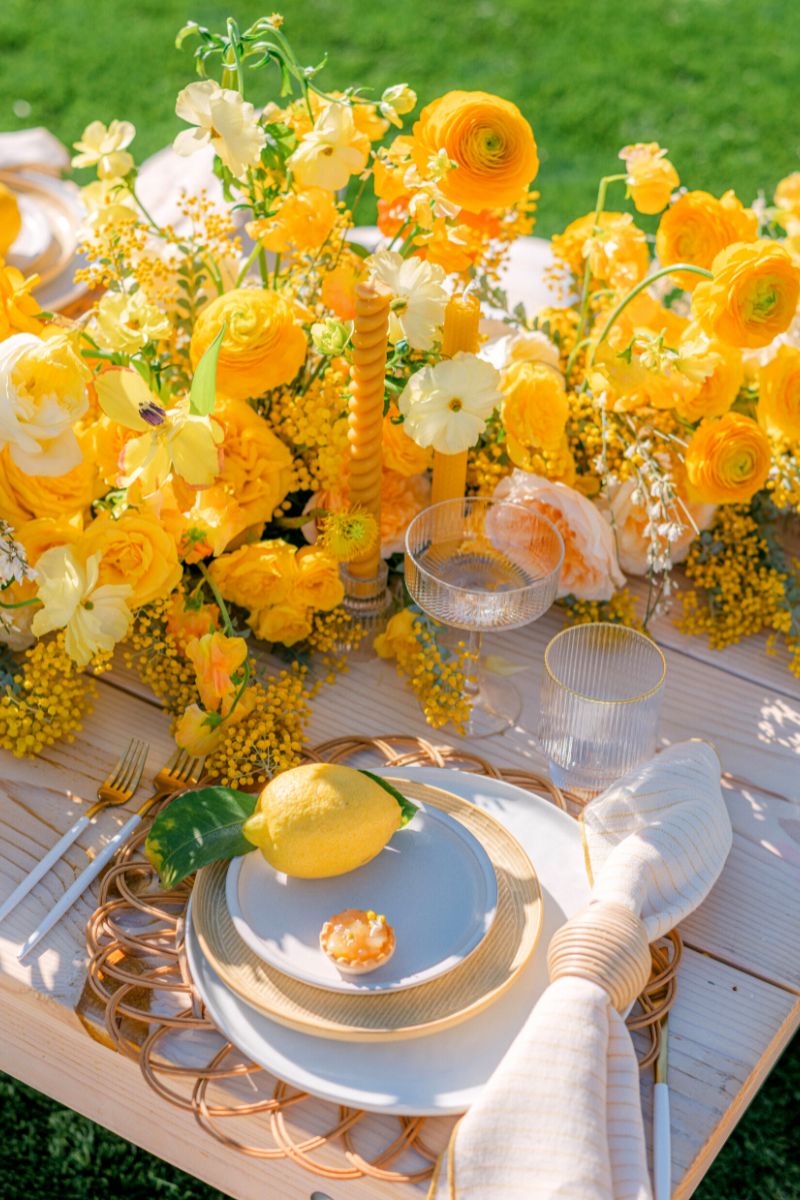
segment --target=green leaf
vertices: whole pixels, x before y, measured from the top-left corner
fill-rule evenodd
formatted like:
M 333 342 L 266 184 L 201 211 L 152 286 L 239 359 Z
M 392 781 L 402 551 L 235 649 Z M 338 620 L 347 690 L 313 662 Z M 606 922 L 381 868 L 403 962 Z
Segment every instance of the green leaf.
M 413 803 L 386 780 L 365 770 L 360 770 L 360 772 L 387 791 L 397 802 L 401 809 L 402 813 L 401 828 L 408 824 L 413 818 L 419 808 Z
M 217 362 L 222 342 L 226 329 L 226 322 L 223 322 L 218 334 L 205 350 L 195 370 L 190 392 L 190 411 L 196 415 L 208 415 L 214 412 L 216 394 L 216 384 Z
M 214 786 L 186 792 L 176 798 L 155 818 L 145 844 L 145 855 L 156 869 L 165 888 L 171 888 L 200 868 L 220 859 L 230 859 L 250 852 L 253 848 L 242 832 L 243 823 L 255 810 L 258 796 L 224 787 Z

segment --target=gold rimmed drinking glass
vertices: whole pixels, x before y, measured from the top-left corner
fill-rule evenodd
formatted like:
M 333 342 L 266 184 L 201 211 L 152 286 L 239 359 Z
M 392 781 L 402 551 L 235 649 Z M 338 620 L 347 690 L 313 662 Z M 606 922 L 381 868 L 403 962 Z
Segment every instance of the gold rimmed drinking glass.
M 556 785 L 584 796 L 597 793 L 653 755 L 666 671 L 665 656 L 652 639 L 634 629 L 607 623 L 591 623 L 567 628 L 553 638 L 545 650 L 545 671 L 541 689 L 539 738 L 550 765 L 551 776 Z
M 429 507 L 412 520 L 406 532 L 405 577 L 408 590 L 419 607 L 433 619 L 449 627 L 465 631 L 464 641 L 476 664 L 465 689 L 471 702 L 471 716 L 465 733 L 474 737 L 496 734 L 516 722 L 521 710 L 521 695 L 510 680 L 481 671 L 479 657 L 483 632 L 517 628 L 538 619 L 549 609 L 556 597 L 564 551 L 561 535 L 548 520 L 524 505 L 488 498 L 474 497 L 448 500 Z

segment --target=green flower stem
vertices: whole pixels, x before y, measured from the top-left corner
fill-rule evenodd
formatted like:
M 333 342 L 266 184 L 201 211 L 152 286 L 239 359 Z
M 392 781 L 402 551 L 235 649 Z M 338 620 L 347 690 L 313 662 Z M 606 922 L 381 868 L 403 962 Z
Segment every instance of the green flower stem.
M 164 236 L 162 229 L 155 220 L 140 198 L 133 184 L 129 182 L 128 188 L 132 197 L 150 225 L 160 236 Z
M 612 312 L 605 325 L 598 340 L 594 344 L 589 363 L 590 367 L 594 363 L 597 351 L 604 341 L 617 319 L 632 300 L 657 280 L 668 275 L 679 272 L 687 272 L 699 275 L 708 279 L 714 278 L 711 271 L 692 264 L 679 263 L 662 268 L 640 282 L 622 299 Z
M 240 271 L 236 279 L 236 288 L 241 286 L 250 268 L 259 256 L 262 248 L 260 242 L 258 240 Z
M 226 635 L 230 637 L 236 636 L 227 606 L 220 592 L 203 562 L 199 562 L 198 566 L 220 610 Z M 221 724 L 230 717 L 242 697 L 251 678 L 249 654 L 245 657 L 244 668 L 244 674 L 229 711 L 222 719 Z
M 238 26 L 233 18 L 227 18 L 227 27 L 229 54 L 233 58 L 233 63 L 223 61 L 223 73 L 221 87 L 236 90 L 244 97 L 244 80 L 239 45 L 240 38 Z
M 22 608 L 36 604 L 41 604 L 42 602 L 37 596 L 23 601 L 8 603 L 0 600 L 0 608 L 9 610 Z
M 575 358 L 582 344 L 581 340 L 585 331 L 589 308 L 591 276 L 590 259 L 587 255 L 582 286 L 578 328 L 576 332 L 576 342 L 569 357 L 566 368 L 566 377 L 569 378 Z M 609 183 L 625 180 L 625 173 L 603 177 L 599 183 L 592 230 L 593 235 L 597 232 L 600 217 L 604 210 Z

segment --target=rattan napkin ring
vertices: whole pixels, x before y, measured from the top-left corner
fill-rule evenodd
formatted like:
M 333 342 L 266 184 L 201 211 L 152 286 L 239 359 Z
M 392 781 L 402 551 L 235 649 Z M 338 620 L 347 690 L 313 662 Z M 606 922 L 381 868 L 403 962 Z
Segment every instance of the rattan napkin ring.
M 614 1008 L 623 1013 L 627 1011 L 645 987 L 650 976 L 652 963 L 645 926 L 639 916 L 620 904 L 596 901 L 567 921 L 552 937 L 547 956 L 548 971 L 551 982 L 566 976 L 580 977 L 598 984 L 607 992 Z

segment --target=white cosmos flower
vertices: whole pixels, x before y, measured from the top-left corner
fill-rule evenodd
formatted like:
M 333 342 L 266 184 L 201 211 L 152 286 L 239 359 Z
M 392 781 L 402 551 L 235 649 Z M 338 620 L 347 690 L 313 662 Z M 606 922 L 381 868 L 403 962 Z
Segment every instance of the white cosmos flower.
M 431 447 L 446 455 L 460 453 L 474 446 L 484 429 L 486 420 L 502 400 L 499 374 L 493 366 L 473 354 L 460 352 L 453 357 L 423 368 L 410 379 L 399 399 L 398 407 L 405 420 L 402 428 L 420 447 Z
M 118 178 L 127 174 L 134 166 L 134 158 L 126 149 L 135 136 L 135 128 L 131 122 L 112 120 L 107 128 L 103 122 L 97 120 L 92 122 L 85 128 L 81 140 L 75 143 L 74 148 L 80 152 L 73 157 L 71 165 L 76 168 L 97 166 L 99 178 L 104 180 Z
M 382 250 L 366 259 L 367 269 L 393 293 L 389 326 L 389 338 L 393 343 L 405 338 L 413 349 L 429 350 L 440 335 L 448 297 L 443 285 L 445 273 L 441 267 L 415 257 L 405 259 L 397 252 Z
M 318 187 L 334 192 L 345 186 L 352 175 L 361 172 L 368 162 L 370 144 L 368 137 L 357 130 L 351 108 L 347 104 L 336 102 L 327 105 L 319 114 L 312 129 L 303 136 L 294 152 L 287 160 L 287 164 L 301 188 Z
M 195 128 L 181 131 L 174 140 L 173 148 L 178 155 L 187 156 L 210 144 L 223 163 L 237 179 L 241 178 L 248 168 L 257 164 L 265 138 L 252 104 L 244 101 L 237 91 L 221 88 L 215 81 L 205 80 L 190 84 L 179 93 L 176 104 L 176 114 Z
M 98 651 L 110 651 L 127 633 L 132 617 L 126 601 L 132 590 L 131 584 L 106 584 L 98 586 L 100 554 L 91 555 L 84 565 L 71 546 L 58 546 L 45 551 L 37 561 L 38 597 L 42 604 L 33 617 L 32 631 L 37 638 L 55 629 L 66 628 L 65 650 L 78 666 L 85 667 Z

